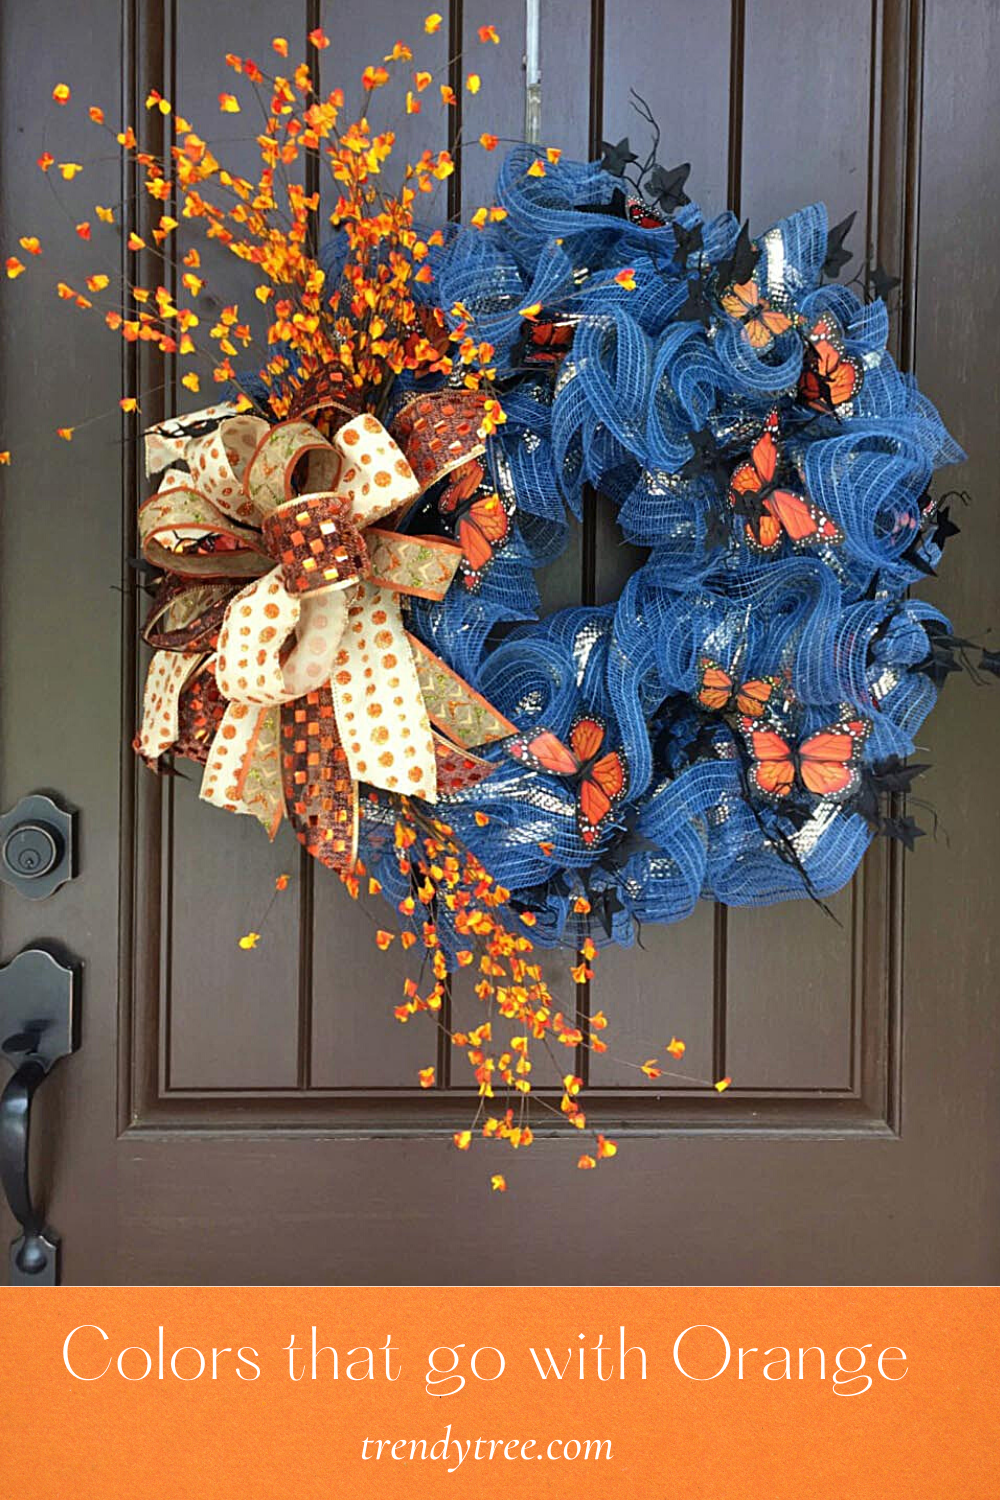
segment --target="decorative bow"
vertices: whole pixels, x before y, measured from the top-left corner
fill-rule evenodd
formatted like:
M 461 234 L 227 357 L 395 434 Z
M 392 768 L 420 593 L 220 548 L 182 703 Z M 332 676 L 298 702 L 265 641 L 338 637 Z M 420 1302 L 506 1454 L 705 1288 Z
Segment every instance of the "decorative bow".
M 352 416 L 329 440 L 310 422 L 298 417 L 273 426 L 258 417 L 220 406 L 153 429 L 147 436 L 147 469 L 167 468 L 156 494 L 139 509 L 142 554 L 167 576 L 145 633 L 157 650 L 149 669 L 138 749 L 151 762 L 170 749 L 205 762 L 201 796 L 217 806 L 258 816 L 272 836 L 286 810 L 300 840 L 322 861 L 342 870 L 355 863 L 359 783 L 436 802 L 439 794 L 482 779 L 492 768 L 468 750 L 512 732 L 513 727 L 404 628 L 401 595 L 441 600 L 456 573 L 462 550 L 450 540 L 404 535 L 376 525 L 409 505 L 440 466 L 428 459 L 425 420 L 419 455 L 423 485 L 385 427 L 372 415 Z M 454 428 L 455 397 L 451 397 L 435 430 Z

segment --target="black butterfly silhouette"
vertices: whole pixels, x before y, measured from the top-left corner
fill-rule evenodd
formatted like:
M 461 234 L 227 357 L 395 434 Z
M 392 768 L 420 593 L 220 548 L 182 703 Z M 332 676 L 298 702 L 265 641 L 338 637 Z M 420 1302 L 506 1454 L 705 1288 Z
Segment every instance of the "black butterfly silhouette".
M 760 258 L 760 250 L 751 239 L 749 231 L 749 220 L 742 225 L 730 255 L 719 263 L 717 274 L 717 284 L 721 289 L 745 284 L 752 276 Z
M 843 268 L 853 257 L 853 253 L 845 248 L 844 242 L 856 218 L 856 211 L 854 211 L 836 225 L 829 229 L 827 239 L 826 256 L 821 273 L 829 279 L 836 279 Z

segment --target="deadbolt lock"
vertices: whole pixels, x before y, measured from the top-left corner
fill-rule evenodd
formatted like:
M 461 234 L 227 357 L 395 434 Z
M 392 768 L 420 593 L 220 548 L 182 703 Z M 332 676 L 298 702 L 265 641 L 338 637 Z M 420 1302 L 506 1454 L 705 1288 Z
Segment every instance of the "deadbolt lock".
M 0 880 L 30 899 L 44 899 L 74 876 L 74 815 L 58 806 L 49 796 L 31 793 L 0 818 Z

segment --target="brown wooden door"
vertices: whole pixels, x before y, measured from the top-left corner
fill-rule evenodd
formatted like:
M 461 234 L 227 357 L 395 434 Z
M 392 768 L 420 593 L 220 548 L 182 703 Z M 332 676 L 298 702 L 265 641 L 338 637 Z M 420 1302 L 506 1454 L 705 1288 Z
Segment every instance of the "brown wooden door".
M 3 445 L 16 449 L 0 518 L 0 806 L 36 788 L 60 793 L 81 811 L 81 876 L 42 906 L 0 894 L 4 959 L 38 938 L 56 938 L 86 963 L 82 1047 L 40 1094 L 37 1161 L 71 1282 L 980 1282 L 1000 1275 L 1000 1212 L 996 913 L 998 696 L 954 682 L 924 733 L 942 831 L 905 859 L 880 847 L 834 904 L 838 926 L 805 903 L 763 912 L 702 909 L 683 925 L 644 933 L 644 948 L 605 957 L 585 1004 L 614 1011 L 618 1054 L 632 1056 L 674 1032 L 687 1040 L 693 1073 L 736 1078 L 728 1096 L 689 1087 L 641 1088 L 614 1062 L 594 1061 L 592 1107 L 622 1143 L 618 1161 L 592 1175 L 575 1171 L 573 1142 L 549 1138 L 518 1158 L 508 1195 L 490 1195 L 486 1153 L 454 1154 L 448 1136 L 469 1119 L 470 1101 L 444 1067 L 433 1098 L 413 1087 L 429 1034 L 390 1019 L 398 972 L 374 953 L 369 922 L 284 834 L 273 849 L 251 824 L 199 806 L 195 780 L 155 781 L 130 752 L 139 682 L 134 577 L 127 565 L 142 482 L 131 421 L 96 417 L 137 389 L 148 417 L 192 399 L 145 366 L 53 296 L 44 275 L 3 284 Z M 581 156 L 603 135 L 641 134 L 627 97 L 635 86 L 662 125 L 665 157 L 692 160 L 692 187 L 708 209 L 734 206 L 758 227 L 820 196 L 835 219 L 858 208 L 860 234 L 905 281 L 893 338 L 971 457 L 954 481 L 976 496 L 940 581 L 925 590 L 973 634 L 998 618 L 996 483 L 1000 25 L 994 0 L 620 0 L 452 0 L 437 46 L 442 65 L 493 20 L 504 46 L 475 50 L 484 91 L 464 104 L 464 135 L 524 136 L 527 93 L 543 139 Z M 68 114 L 45 108 L 54 81 L 71 81 L 78 99 L 135 120 L 152 85 L 200 121 L 214 121 L 226 50 L 266 56 L 273 34 L 288 36 L 293 56 L 321 20 L 334 42 L 321 58 L 325 84 L 354 78 L 396 38 L 420 35 L 426 0 L 170 0 L 56 0 L 44 7 L 2 4 L 4 233 L 38 233 L 63 272 L 93 269 L 34 158 L 83 159 Z M 617 594 L 628 561 L 599 505 L 545 585 L 547 606 Z M 284 868 L 295 870 L 294 891 L 253 956 L 236 944 Z M 474 147 L 451 184 L 452 210 L 483 202 L 494 162 Z M 116 202 L 132 188 L 111 159 L 88 168 L 88 201 Z M 71 447 L 53 438 L 56 425 L 78 424 Z M 247 126 L 226 120 L 217 133 L 236 138 Z

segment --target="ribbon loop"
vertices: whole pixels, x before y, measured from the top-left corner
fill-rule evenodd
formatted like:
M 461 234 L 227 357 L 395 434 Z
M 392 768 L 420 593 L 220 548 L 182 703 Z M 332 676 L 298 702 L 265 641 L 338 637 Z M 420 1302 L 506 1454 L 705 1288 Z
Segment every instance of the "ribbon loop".
M 249 415 L 224 416 L 215 432 L 191 440 L 184 455 L 193 481 L 199 492 L 221 510 L 245 522 L 259 523 L 260 512 L 244 487 L 245 473 L 263 437 L 270 429 L 263 419 Z
M 262 517 L 295 496 L 310 492 L 328 492 L 336 489 L 342 462 L 341 456 L 319 430 L 305 420 L 295 419 L 281 422 L 265 431 L 247 467 L 244 483 L 248 497 Z
M 270 567 L 259 532 L 236 522 L 195 489 L 180 484 L 160 490 L 139 509 L 138 526 L 143 555 L 154 566 L 173 574 L 193 578 L 245 577 L 259 575 Z
M 183 417 L 167 419 L 150 427 L 145 433 L 145 464 L 147 477 L 161 473 L 175 463 L 185 461 L 189 444 L 198 437 L 214 432 L 224 418 L 238 415 L 238 408 L 230 403 L 220 403 Z
M 218 580 L 191 584 L 187 580 L 167 574 L 158 590 L 143 628 L 143 639 L 155 649 L 186 653 L 205 653 L 212 648 L 233 592 L 233 586 L 227 581 Z
M 485 451 L 485 443 L 478 437 L 484 414 L 486 396 L 480 392 L 463 390 L 430 393 L 416 397 L 399 412 L 394 424 L 408 462 L 416 476 L 421 491 L 428 489 L 453 469 Z
M 286 681 L 282 661 L 285 645 L 297 628 L 301 611 L 300 601 L 284 588 L 279 570 L 274 570 L 238 593 L 229 603 L 218 637 L 216 671 L 221 691 L 230 702 L 261 705 L 279 705 L 294 695 Z
M 274 509 L 264 518 L 263 535 L 269 553 L 281 567 L 285 587 L 293 594 L 345 588 L 359 581 L 368 570 L 368 553 L 364 538 L 342 499 L 334 494 L 311 494 L 288 502 Z
M 366 414 L 342 426 L 332 439 L 343 460 L 337 488 L 347 501 L 358 526 L 367 527 L 397 511 L 421 494 L 421 487 L 410 465 L 393 438 L 376 418 Z

